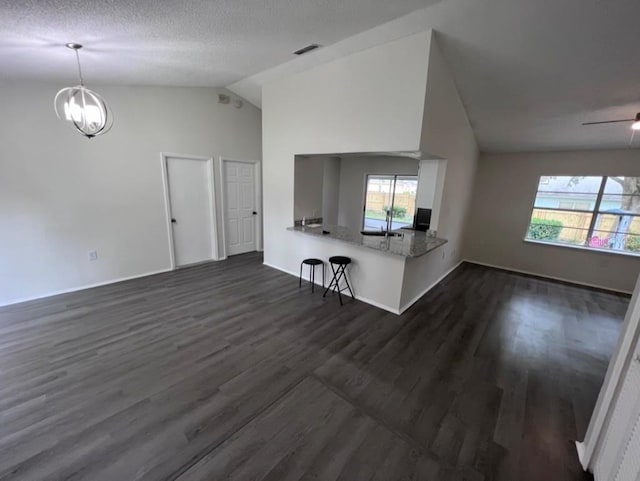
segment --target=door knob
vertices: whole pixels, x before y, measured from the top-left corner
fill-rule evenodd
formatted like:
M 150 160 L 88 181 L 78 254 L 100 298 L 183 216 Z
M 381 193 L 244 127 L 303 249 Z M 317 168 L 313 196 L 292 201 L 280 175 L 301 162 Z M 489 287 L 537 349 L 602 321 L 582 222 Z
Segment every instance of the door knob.
M 175 218 L 171 218 L 171 222 L 173 223 L 177 223 L 177 220 Z
M 255 211 L 252 212 L 253 215 L 257 215 L 257 212 Z

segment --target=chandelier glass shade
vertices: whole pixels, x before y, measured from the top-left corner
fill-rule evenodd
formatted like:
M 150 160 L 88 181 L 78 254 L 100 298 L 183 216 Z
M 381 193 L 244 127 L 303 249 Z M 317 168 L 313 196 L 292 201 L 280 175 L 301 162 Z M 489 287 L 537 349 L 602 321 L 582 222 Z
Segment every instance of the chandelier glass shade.
M 80 85 L 61 89 L 56 95 L 54 101 L 55 112 L 59 119 L 68 121 L 83 135 L 89 138 L 104 134 L 110 130 L 113 124 L 113 116 L 103 97 L 84 86 L 78 51 L 82 46 L 78 44 L 67 44 L 67 47 L 75 50 L 80 80 Z

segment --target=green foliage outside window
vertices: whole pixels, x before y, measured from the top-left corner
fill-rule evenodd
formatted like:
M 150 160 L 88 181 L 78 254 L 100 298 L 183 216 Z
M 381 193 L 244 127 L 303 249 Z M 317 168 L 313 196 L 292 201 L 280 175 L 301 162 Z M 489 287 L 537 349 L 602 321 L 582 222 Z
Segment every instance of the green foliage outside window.
M 526 238 L 531 239 L 549 241 L 553 241 L 557 240 L 563 227 L 562 221 L 555 220 L 536 218 L 532 218 Z
M 401 218 L 406 216 L 407 210 L 405 207 L 399 206 L 394 206 L 393 209 L 393 217 L 396 218 Z M 389 210 L 389 206 L 384 206 L 384 211 L 386 212 Z
M 637 252 L 640 252 L 640 236 L 636 235 L 629 235 L 631 236 L 627 236 L 625 244 L 625 250 Z

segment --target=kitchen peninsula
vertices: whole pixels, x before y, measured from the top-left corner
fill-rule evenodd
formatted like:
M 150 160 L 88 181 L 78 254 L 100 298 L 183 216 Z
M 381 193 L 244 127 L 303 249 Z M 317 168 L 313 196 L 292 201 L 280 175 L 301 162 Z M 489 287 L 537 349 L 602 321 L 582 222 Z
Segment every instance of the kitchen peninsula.
M 332 225 L 325 225 L 321 226 L 299 226 L 289 227 L 287 230 L 338 241 L 375 250 L 384 254 L 395 255 L 403 257 L 420 257 L 445 244 L 447 240 L 428 236 L 425 232 L 401 229 L 392 232 L 390 236 L 364 235 L 342 226 Z
M 295 226 L 287 228 L 287 235 L 292 235 L 300 253 L 305 257 L 316 257 L 327 261 L 330 256 L 339 255 L 350 257 L 352 261 L 348 271 L 349 278 L 356 298 L 399 315 L 406 310 L 434 285 L 428 272 L 437 269 L 445 258 L 445 252 L 441 247 L 446 244 L 447 240 L 427 236 L 426 233 L 409 230 L 400 230 L 401 235 L 388 237 L 363 235 L 346 227 L 326 224 L 312 227 Z

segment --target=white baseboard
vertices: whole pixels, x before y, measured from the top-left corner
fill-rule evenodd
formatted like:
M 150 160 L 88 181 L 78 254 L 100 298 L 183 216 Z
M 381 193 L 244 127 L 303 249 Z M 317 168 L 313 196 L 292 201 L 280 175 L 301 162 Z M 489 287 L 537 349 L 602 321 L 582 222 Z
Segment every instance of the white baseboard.
M 167 268 L 142 274 L 119 278 L 97 283 L 90 284 L 56 291 L 40 295 L 22 298 L 14 299 L 6 303 L 0 303 L 0 307 L 8 306 L 30 301 L 47 298 L 53 296 L 75 292 L 83 290 L 117 283 L 149 276 L 172 271 L 172 268 Z
M 580 463 L 585 471 L 589 470 L 588 469 L 588 464 L 584 458 L 585 454 L 585 448 L 584 443 L 577 441 L 575 443 L 578 456 Z
M 280 271 L 294 276 L 297 277 L 299 277 L 299 273 L 293 273 L 293 272 L 282 268 L 278 266 L 273 265 L 267 262 L 263 262 L 263 265 Z M 322 284 L 318 284 L 316 281 L 316 285 L 320 285 Z
M 595 284 L 586 283 L 570 279 L 552 276 L 503 266 L 486 263 L 468 259 L 464 259 L 463 262 L 479 265 L 483 266 L 527 275 L 547 279 L 554 280 L 566 283 L 608 291 L 615 293 L 620 293 L 628 295 L 632 295 L 631 291 L 620 290 Z
M 400 309 L 399 314 L 402 314 L 414 304 L 428 292 L 432 289 L 451 273 L 461 265 L 465 260 L 460 260 L 457 264 L 447 271 L 442 275 L 434 282 L 426 288 L 419 294 L 409 301 Z
M 394 314 L 396 315 L 400 315 L 401 313 L 398 309 L 392 308 L 388 306 L 378 302 L 362 296 L 356 295 L 355 297 L 356 299 L 373 306 Z
M 366 303 L 394 314 L 398 315 L 401 313 L 396 309 L 392 308 L 386 305 L 356 294 L 355 299 L 359 300 Z M 299 272 L 295 273 L 289 270 L 270 264 L 266 262 L 263 262 L 263 265 L 280 271 L 295 277 L 299 277 Z M 341 293 L 348 297 L 352 297 L 346 292 Z M 320 284 L 316 279 L 315 284 L 320 286 L 322 285 L 321 281 Z

